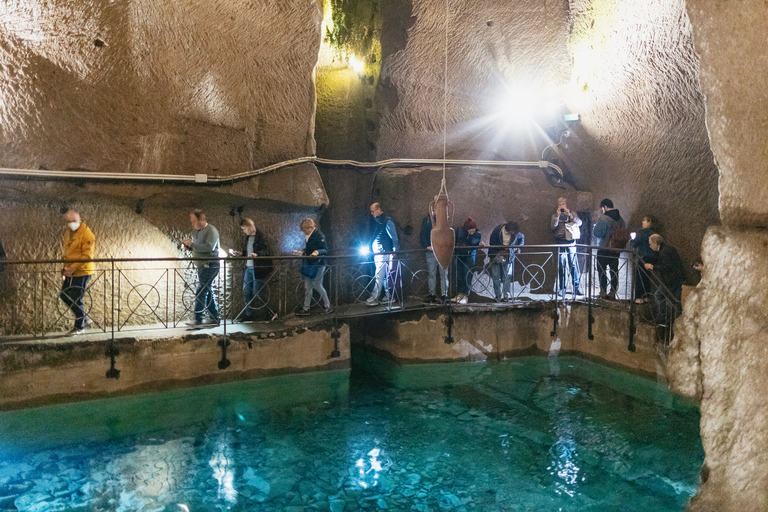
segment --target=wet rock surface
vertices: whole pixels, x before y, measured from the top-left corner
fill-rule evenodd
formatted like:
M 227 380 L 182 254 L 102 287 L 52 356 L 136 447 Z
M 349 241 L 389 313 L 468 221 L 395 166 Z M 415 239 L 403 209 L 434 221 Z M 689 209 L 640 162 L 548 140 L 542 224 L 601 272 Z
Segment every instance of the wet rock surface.
M 82 424 L 69 441 L 54 446 L 30 445 L 4 433 L 0 466 L 0 501 L 6 509 L 25 511 L 86 509 L 123 511 L 228 510 L 401 510 L 424 511 L 502 510 L 616 510 L 617 503 L 636 505 L 636 510 L 681 510 L 696 487 L 698 468 L 703 455 L 697 434 L 698 413 L 693 407 L 677 407 L 671 396 L 651 383 L 570 358 L 555 360 L 527 358 L 494 366 L 476 365 L 475 378 L 452 386 L 389 387 L 366 373 L 354 377 L 349 396 L 267 407 L 258 397 L 245 395 L 228 402 L 221 401 L 186 427 L 141 428 L 139 398 L 110 419 L 109 442 L 89 442 L 87 430 L 100 422 L 99 408 L 82 409 Z M 589 377 L 607 371 L 613 373 L 614 390 L 594 383 Z M 190 396 L 197 402 L 212 399 L 204 387 Z M 37 410 L 28 419 L 48 422 Z M 281 383 L 284 394 L 291 395 L 291 384 Z M 445 365 L 447 377 L 453 365 Z

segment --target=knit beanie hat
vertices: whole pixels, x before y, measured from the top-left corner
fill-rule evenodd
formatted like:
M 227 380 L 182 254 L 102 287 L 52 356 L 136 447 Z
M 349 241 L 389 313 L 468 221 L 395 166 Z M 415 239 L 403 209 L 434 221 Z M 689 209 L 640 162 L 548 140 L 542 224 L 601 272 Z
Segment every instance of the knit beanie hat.
M 477 226 L 475 220 L 470 217 L 468 217 L 464 222 L 463 227 L 468 230 L 471 229 L 476 229 Z

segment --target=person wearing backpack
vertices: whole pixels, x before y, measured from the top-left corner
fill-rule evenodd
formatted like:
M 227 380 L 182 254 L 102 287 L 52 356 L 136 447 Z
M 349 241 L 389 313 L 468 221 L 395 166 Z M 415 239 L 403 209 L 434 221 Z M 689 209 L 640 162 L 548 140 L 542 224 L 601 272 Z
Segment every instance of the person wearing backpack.
M 600 205 L 602 213 L 592 232 L 598 244 L 597 260 L 600 288 L 600 298 L 615 299 L 618 286 L 618 270 L 620 254 L 617 250 L 624 249 L 630 239 L 629 232 L 623 219 L 611 200 L 606 198 L 601 201 Z M 608 289 L 608 270 L 611 270 L 610 281 L 610 293 Z

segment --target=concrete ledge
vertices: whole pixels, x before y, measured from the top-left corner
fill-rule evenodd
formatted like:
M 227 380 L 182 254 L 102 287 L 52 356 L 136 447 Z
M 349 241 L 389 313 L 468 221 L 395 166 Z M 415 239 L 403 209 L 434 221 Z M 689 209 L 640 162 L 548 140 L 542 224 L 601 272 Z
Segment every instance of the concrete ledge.
M 552 336 L 554 324 L 554 306 L 545 304 L 524 308 L 502 308 L 494 309 L 466 307 L 454 310 L 450 315 L 452 343 L 445 343 L 448 332 L 449 316 L 445 310 L 410 312 L 382 317 L 373 317 L 352 323 L 352 344 L 402 364 L 411 364 L 456 361 L 486 361 L 539 353 L 562 353 L 583 355 L 593 360 L 652 378 L 666 378 L 664 357 L 655 349 L 655 327 L 638 322 L 635 337 L 636 352 L 628 351 L 629 311 L 622 309 L 594 308 L 593 340 L 588 339 L 588 308 L 586 304 L 570 303 L 558 307 L 559 321 L 556 335 Z
M 105 354 L 110 342 L 98 341 L 80 341 L 7 344 L 0 346 L 0 410 L 52 403 L 79 400 L 284 374 L 326 370 L 348 370 L 350 366 L 350 333 L 348 325 L 340 325 L 338 341 L 339 357 L 330 357 L 336 345 L 329 325 L 319 325 L 280 337 L 260 339 L 257 335 L 238 333 L 230 335 L 225 355 L 231 365 L 222 371 L 219 367 L 224 348 L 218 344 L 224 337 L 213 333 L 180 335 L 165 337 L 135 337 L 116 340 L 114 345 L 119 351 L 115 366 L 120 372 L 119 379 L 105 378 L 110 365 L 110 358 Z

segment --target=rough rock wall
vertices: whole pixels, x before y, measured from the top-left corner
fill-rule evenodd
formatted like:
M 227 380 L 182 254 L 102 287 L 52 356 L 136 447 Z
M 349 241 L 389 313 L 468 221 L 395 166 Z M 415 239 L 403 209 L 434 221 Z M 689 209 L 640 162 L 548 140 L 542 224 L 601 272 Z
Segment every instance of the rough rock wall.
M 698 81 L 698 63 L 693 47 L 691 29 L 682 0 L 654 0 L 647 2 L 588 0 L 501 3 L 476 0 L 467 3 L 449 2 L 448 43 L 447 148 L 448 156 L 538 160 L 544 147 L 558 137 L 567 126 L 542 110 L 541 96 L 567 103 L 555 111 L 581 113 L 581 122 L 568 126 L 574 134 L 547 156 L 565 160 L 571 181 L 580 190 L 592 191 L 596 201 L 610 196 L 632 227 L 639 228 L 641 217 L 649 213 L 659 217 L 661 231 L 689 262 L 698 259 L 700 243 L 707 226 L 717 223 L 717 171 L 710 151 L 704 119 L 704 104 Z M 445 37 L 445 3 L 437 0 L 401 0 L 383 5 L 382 70 L 376 94 L 376 105 L 380 113 L 377 157 L 441 157 L 443 120 L 443 53 Z M 535 104 L 534 124 L 522 129 L 512 125 L 505 97 L 523 93 Z
M 220 232 L 222 249 L 240 249 L 243 235 L 239 225 L 240 216 L 251 218 L 264 233 L 274 253 L 281 254 L 303 247 L 304 238 L 298 227 L 304 217 L 317 218 L 319 209 L 327 204 L 327 197 L 318 180 L 321 199 L 307 193 L 298 193 L 290 187 L 292 174 L 290 170 L 280 178 L 281 193 L 276 192 L 266 175 L 254 183 L 240 183 L 239 195 L 226 188 L 222 191 L 200 187 L 96 184 L 92 183 L 3 181 L 0 190 L 0 206 L 7 220 L 0 228 L 0 238 L 10 261 L 39 261 L 60 259 L 64 224 L 59 210 L 65 205 L 77 209 L 96 236 L 96 258 L 173 258 L 190 256 L 179 250 L 179 242 L 192 231 L 188 213 L 195 208 L 203 208 L 208 219 Z M 9 265 L 0 274 L 0 334 L 26 334 L 43 330 L 57 332 L 71 329 L 71 317 L 59 298 L 61 283 L 59 264 L 29 265 Z M 195 273 L 184 260 L 159 262 L 125 262 L 116 264 L 116 286 L 121 325 L 135 311 L 129 320 L 131 325 L 158 323 L 165 318 L 166 295 L 177 320 L 185 317 L 184 307 L 191 308 L 193 293 L 183 284 L 194 285 Z M 112 266 L 108 263 L 99 263 L 86 304 L 91 304 L 90 316 L 99 328 L 111 325 Z M 228 273 L 228 305 L 237 312 L 242 306 L 240 290 L 242 267 L 241 262 L 232 264 Z M 156 288 L 145 302 L 138 299 L 134 287 L 144 295 L 152 287 Z M 297 203 L 291 204 L 277 200 L 288 201 L 292 195 Z M 301 191 L 311 190 L 305 181 Z M 253 192 L 259 199 L 248 196 Z
M 766 362 L 768 341 L 766 315 L 768 308 L 768 188 L 765 183 L 768 176 L 765 141 L 768 137 L 768 125 L 765 121 L 765 78 L 768 74 L 768 53 L 764 29 L 768 14 L 768 6 L 763 2 L 715 2 L 704 0 L 688 0 L 687 6 L 692 25 L 696 49 L 701 58 L 701 85 L 706 98 L 707 120 L 712 148 L 720 173 L 720 211 L 724 227 L 710 229 L 703 244 L 704 270 L 702 280 L 682 319 L 683 325 L 671 348 L 669 368 L 673 386 L 677 391 L 701 398 L 701 435 L 706 454 L 703 486 L 691 504 L 690 511 L 768 511 L 768 410 Z
M 768 387 L 768 373 L 764 364 L 768 357 L 768 257 L 768 230 L 739 230 L 725 227 L 711 229 L 705 238 L 703 248 L 705 270 L 702 281 L 694 292 L 695 297 L 683 318 L 684 325 L 672 347 L 668 368 L 673 390 L 701 399 L 701 436 L 706 455 L 702 487 L 689 508 L 693 511 L 768 511 L 768 452 L 765 448 L 768 434 L 768 403 L 765 392 Z
M 211 0 L 100 2 L 50 2 L 43 0 L 11 0 L 0 7 L 0 166 L 13 168 L 158 173 L 203 173 L 225 175 L 314 153 L 314 87 L 312 75 L 320 43 L 321 0 L 266 0 L 258 2 Z
M 724 224 L 766 227 L 768 223 L 768 188 L 766 184 L 768 155 L 768 147 L 765 142 L 768 131 L 765 114 L 768 109 L 768 97 L 765 93 L 765 78 L 768 71 L 768 49 L 766 45 L 765 28 L 768 21 L 768 6 L 763 2 L 752 0 L 737 2 L 717 2 L 702 0 L 688 0 L 688 13 L 693 25 L 696 48 L 701 57 L 701 81 L 707 100 L 707 122 L 712 148 L 720 173 L 720 213 Z
M 700 243 L 706 228 L 717 223 L 717 170 L 710 150 L 704 119 L 704 105 L 698 79 L 699 68 L 683 0 L 652 0 L 647 2 L 590 0 L 571 0 L 571 27 L 569 43 L 572 65 L 568 102 L 571 110 L 581 115 L 581 124 L 574 126 L 574 135 L 562 151 L 579 188 L 592 191 L 597 201 L 610 197 L 632 227 L 639 228 L 643 215 L 652 214 L 658 218 L 662 234 L 690 262 L 698 260 Z
M 567 11 L 563 0 L 499 2 L 489 0 L 447 1 L 439 0 L 399 0 L 382 3 L 382 69 L 377 90 L 376 102 L 381 116 L 377 153 L 379 159 L 398 157 L 434 158 L 443 156 L 443 126 L 448 126 L 448 154 L 459 156 L 497 156 L 511 160 L 538 160 L 543 138 L 536 130 L 514 132 L 507 124 L 508 119 L 501 108 L 519 84 L 534 90 L 556 90 L 568 81 L 568 57 L 566 49 Z M 443 123 L 443 91 L 447 91 L 447 122 Z M 447 40 L 447 88 L 445 88 L 444 55 Z

